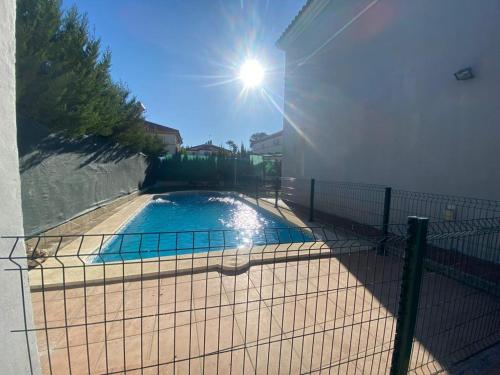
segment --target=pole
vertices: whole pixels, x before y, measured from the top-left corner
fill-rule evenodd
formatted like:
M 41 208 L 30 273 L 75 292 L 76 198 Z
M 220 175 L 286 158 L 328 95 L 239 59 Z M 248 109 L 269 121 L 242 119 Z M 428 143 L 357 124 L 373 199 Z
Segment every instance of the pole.
M 236 187 L 237 183 L 237 159 L 235 156 L 234 161 L 234 172 L 233 170 L 234 178 L 234 187 Z
M 274 207 L 277 208 L 278 206 L 279 189 L 279 180 L 280 179 L 276 178 L 275 183 L 275 203 Z
M 313 177 L 310 182 L 310 210 L 309 221 L 314 221 L 314 204 L 315 186 L 315 180 Z
M 392 375 L 403 375 L 407 374 L 411 353 L 416 322 L 423 270 L 424 259 L 426 248 L 428 218 L 412 217 L 408 217 L 408 235 L 407 244 L 405 250 L 401 289 L 396 328 L 394 348 L 390 373 Z
M 258 205 L 259 191 L 258 180 L 258 176 L 256 176 L 255 181 L 255 188 L 256 202 Z
M 383 217 L 382 228 L 382 239 L 379 245 L 378 252 L 379 255 L 385 255 L 385 244 L 387 240 L 388 234 L 388 228 L 390 216 L 390 212 L 391 194 L 392 190 L 390 186 L 385 188 L 384 201 Z

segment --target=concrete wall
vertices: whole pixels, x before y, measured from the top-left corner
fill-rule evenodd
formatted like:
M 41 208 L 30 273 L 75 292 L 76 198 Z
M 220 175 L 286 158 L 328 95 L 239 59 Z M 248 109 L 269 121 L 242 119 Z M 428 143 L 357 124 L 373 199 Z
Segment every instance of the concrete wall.
M 283 176 L 314 177 L 318 179 L 376 183 L 412 190 L 472 196 L 500 200 L 500 107 L 498 98 L 500 93 L 500 2 L 496 0 L 428 0 L 412 1 L 386 0 L 375 2 L 368 0 L 334 0 L 296 41 L 286 48 L 285 106 Z M 476 78 L 466 81 L 457 81 L 452 73 L 471 65 Z M 322 46 L 330 38 L 330 42 Z
M 0 236 L 10 234 L 23 234 L 23 221 L 21 205 L 21 193 L 16 136 L 15 81 L 15 0 L 0 0 L 0 143 L 0 175 L 2 176 L 0 186 L 0 199 L 2 206 L 0 213 Z M 35 374 L 39 372 L 39 367 L 37 351 L 34 335 L 29 334 L 31 353 L 27 348 L 27 339 L 23 333 L 12 333 L 11 330 L 24 328 L 24 318 L 22 292 L 21 286 L 28 291 L 26 273 L 23 272 L 22 284 L 18 271 L 5 271 L 4 268 L 16 268 L 8 260 L 0 259 L 0 266 L 0 374 L 28 374 L 32 370 Z M 5 238 L 0 238 L 0 257 L 5 257 L 9 255 L 13 246 L 13 241 Z M 26 314 L 27 325 L 32 328 L 31 304 L 29 292 L 25 294 Z M 14 254 L 22 256 L 25 252 L 23 243 L 16 247 Z M 19 261 L 20 265 L 25 267 L 25 261 Z M 31 370 L 29 356 L 31 355 Z
M 46 135 L 41 142 L 33 143 L 22 135 L 19 140 L 24 152 L 20 159 L 22 190 L 22 199 L 25 234 L 33 234 L 46 230 L 111 200 L 138 190 L 143 184 L 148 172 L 148 163 L 146 157 L 140 154 L 128 153 L 101 139 L 89 138 L 78 141 L 71 141 L 55 138 L 51 135 Z M 36 132 L 36 127 L 23 125 L 20 130 L 23 134 Z M 32 143 L 28 150 L 25 143 Z

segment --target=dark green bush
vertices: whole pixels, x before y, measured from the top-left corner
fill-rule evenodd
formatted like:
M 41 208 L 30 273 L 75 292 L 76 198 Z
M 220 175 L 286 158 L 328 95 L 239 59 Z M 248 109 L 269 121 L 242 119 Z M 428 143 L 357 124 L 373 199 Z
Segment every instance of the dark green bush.
M 211 156 L 207 157 L 179 154 L 165 157 L 157 166 L 158 176 L 158 180 L 168 181 L 189 182 L 211 182 L 209 183 L 223 182 L 231 185 L 234 181 L 234 175 L 236 170 L 236 183 L 241 184 L 251 183 L 257 178 L 262 179 L 262 177 L 270 178 L 279 177 L 279 163 L 271 161 L 264 161 L 260 158 L 249 155 L 235 157 L 223 156 Z

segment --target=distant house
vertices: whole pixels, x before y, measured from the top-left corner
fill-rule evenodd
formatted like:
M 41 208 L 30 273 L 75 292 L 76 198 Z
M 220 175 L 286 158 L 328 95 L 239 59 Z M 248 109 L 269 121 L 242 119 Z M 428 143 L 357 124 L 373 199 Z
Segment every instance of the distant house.
M 218 155 L 230 156 L 233 153 L 231 151 L 222 147 L 216 146 L 212 144 L 212 141 L 208 141 L 207 143 L 187 148 L 186 150 L 189 155 L 205 156 Z
M 182 143 L 182 139 L 179 130 L 165 126 L 154 123 L 146 120 L 144 125 L 148 133 L 153 134 L 159 137 L 163 142 L 165 146 L 168 153 L 173 154 L 179 152 Z
M 251 149 L 254 154 L 262 155 L 266 155 L 281 156 L 283 151 L 283 131 L 279 131 L 263 138 L 255 142 L 251 143 Z

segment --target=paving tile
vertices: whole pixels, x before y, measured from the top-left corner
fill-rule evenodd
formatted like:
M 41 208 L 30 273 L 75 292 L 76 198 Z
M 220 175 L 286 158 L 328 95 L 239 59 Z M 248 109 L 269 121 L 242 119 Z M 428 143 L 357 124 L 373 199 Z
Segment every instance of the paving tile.
M 201 360 L 199 348 L 199 344 L 196 325 L 183 325 L 172 328 L 162 329 L 153 333 L 150 347 L 145 354 L 145 361 L 149 364 L 162 364 L 166 365 L 175 363 L 176 372 L 183 373 L 189 369 L 196 373 L 200 373 Z
M 291 349 L 290 343 L 287 341 L 277 341 L 268 343 L 265 342 L 258 345 L 247 348 L 247 355 L 253 366 L 257 374 L 297 374 L 300 372 L 297 364 L 296 355 Z
M 40 353 L 42 372 L 46 374 L 51 373 L 55 375 L 58 374 L 65 374 L 69 373 L 69 366 L 71 363 L 71 372 L 77 374 L 89 373 L 89 363 L 90 365 L 90 372 L 95 373 L 102 372 L 102 368 L 99 367 L 98 361 L 104 349 L 104 343 L 102 343 L 89 344 L 88 349 L 88 357 L 86 345 L 72 347 L 53 350 L 49 354 L 45 352 Z M 49 366 L 49 356 L 50 354 L 50 366 Z
M 206 374 L 255 374 L 255 371 L 248 353 L 242 348 L 238 348 L 237 350 L 229 352 L 225 352 L 218 355 L 216 354 L 205 356 L 201 362 L 201 373 Z
M 244 340 L 236 321 L 231 314 L 228 316 L 224 316 L 219 319 L 211 319 L 207 325 L 201 322 L 196 323 L 199 351 L 206 356 L 212 353 L 216 355 L 220 352 L 226 352 L 231 350 L 231 348 L 244 348 Z
M 284 335 L 294 335 L 292 334 L 300 335 L 304 333 L 307 333 L 314 329 L 315 322 L 313 316 L 307 313 L 306 307 L 303 301 L 290 297 L 278 299 L 274 304 L 269 303 L 268 306 L 273 313 L 273 318 L 281 328 Z
M 230 301 L 223 290 L 219 295 L 218 290 L 217 293 L 210 295 L 206 297 L 197 298 L 193 300 L 193 306 L 195 310 L 195 317 L 197 322 L 210 321 L 208 320 L 218 319 L 219 316 L 225 316 L 232 315 L 232 306 L 230 305 Z
M 247 346 L 254 345 L 257 343 L 273 340 L 277 340 L 281 334 L 281 327 L 273 317 L 269 308 L 264 304 L 253 303 L 247 310 L 235 314 L 235 320 L 244 339 Z
M 252 287 L 244 290 L 232 291 L 227 291 L 226 296 L 232 308 L 236 313 L 240 312 L 245 311 L 249 308 L 255 308 L 255 302 L 260 302 L 261 298 L 257 289 Z
M 227 294 L 231 293 L 235 291 L 240 291 L 248 289 L 251 284 L 249 276 L 247 272 L 233 276 L 229 276 L 223 275 L 222 280 L 223 286 Z
M 273 270 L 266 267 L 260 266 L 252 267 L 250 273 L 249 271 L 250 276 L 250 280 L 254 287 L 259 289 L 262 286 L 269 286 L 278 281 L 282 281 L 278 277 L 276 273 L 273 273 Z
M 374 350 L 368 352 L 361 356 L 362 358 L 358 360 L 356 364 L 358 369 L 364 374 L 385 374 L 389 373 L 392 357 L 392 345 L 387 344 L 382 347 L 378 347 Z
M 396 321 L 394 315 L 398 308 L 401 262 L 372 254 L 352 253 L 330 258 L 260 265 L 238 275 L 228 275 L 212 272 L 110 284 L 32 293 L 32 300 L 37 339 L 43 372 L 49 373 L 49 355 L 53 374 L 68 374 L 68 350 L 72 373 L 93 373 L 118 372 L 137 373 L 220 374 L 261 373 L 282 374 L 309 373 L 388 373 Z M 410 364 L 415 373 L 427 374 L 442 369 L 443 359 L 459 360 L 490 344 L 490 334 L 500 323 L 498 299 L 430 272 L 424 279 L 422 294 L 423 307 L 419 311 L 414 349 Z
M 150 352 L 152 344 L 153 334 L 149 333 L 141 336 L 131 336 L 123 338 L 111 339 L 107 341 L 106 351 L 103 352 L 100 357 L 96 366 L 98 368 L 103 369 L 107 372 L 122 372 L 126 370 L 139 368 L 145 365 L 147 356 Z
M 337 336 L 325 331 L 312 334 L 308 334 L 302 337 L 296 337 L 292 342 L 293 351 L 297 354 L 294 357 L 295 366 L 299 366 L 301 373 L 327 373 L 331 367 L 334 374 L 340 369 L 340 373 L 351 373 L 355 374 L 360 373 L 355 360 L 349 358 L 349 347 L 348 342 L 342 340 L 341 336 Z

